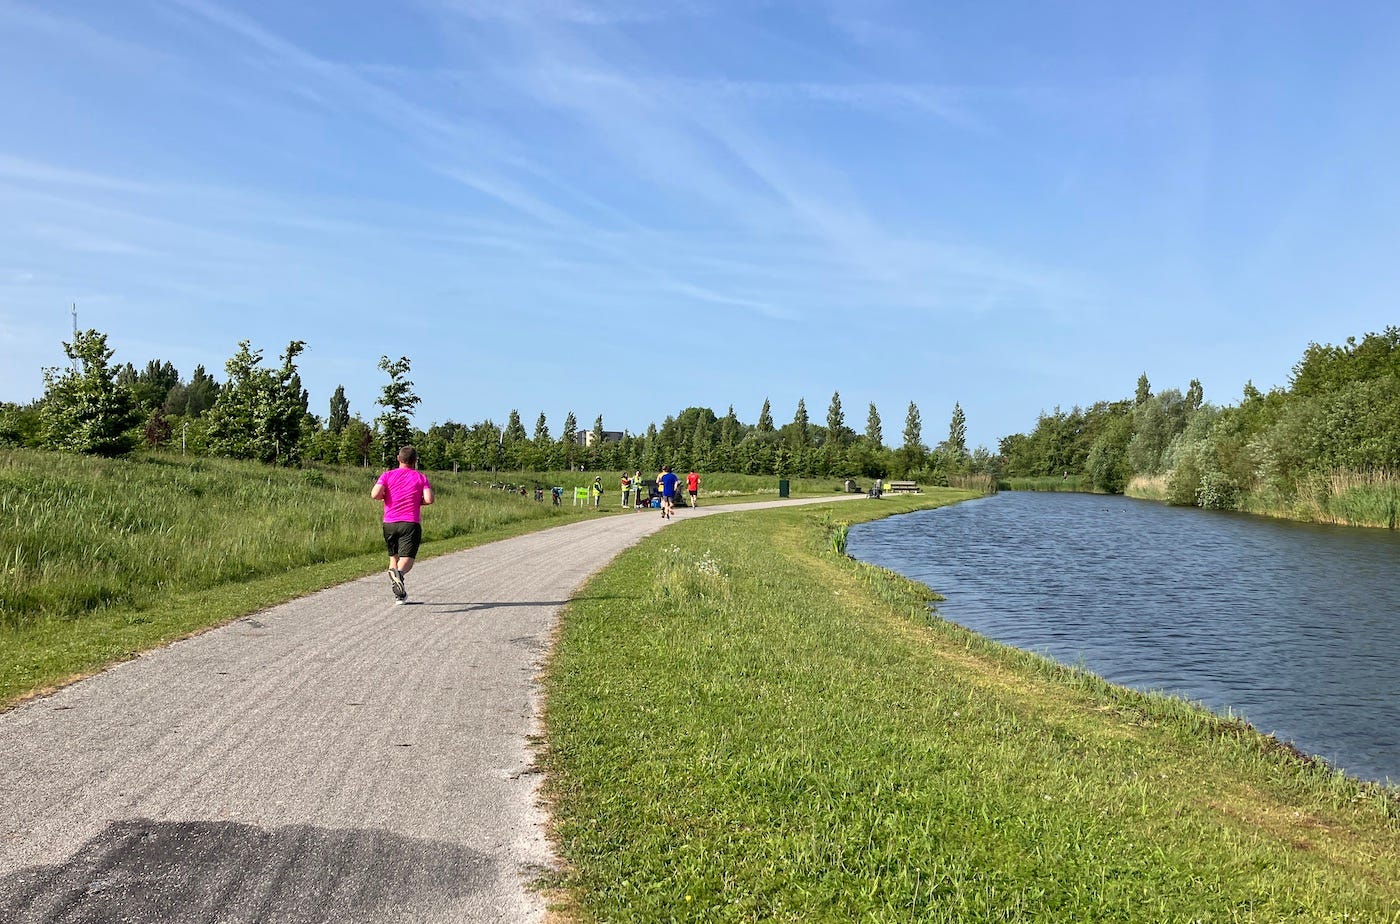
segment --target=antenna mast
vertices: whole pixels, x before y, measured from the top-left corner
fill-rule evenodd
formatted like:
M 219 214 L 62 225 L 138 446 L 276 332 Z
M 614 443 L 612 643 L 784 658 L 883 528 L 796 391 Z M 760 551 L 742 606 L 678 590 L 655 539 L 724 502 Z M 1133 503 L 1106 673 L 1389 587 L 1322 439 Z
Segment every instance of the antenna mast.
M 73 343 L 75 347 L 78 339 L 78 331 L 76 303 L 72 303 L 72 321 Z M 72 372 L 76 375 L 78 371 L 78 361 L 76 355 L 72 360 Z

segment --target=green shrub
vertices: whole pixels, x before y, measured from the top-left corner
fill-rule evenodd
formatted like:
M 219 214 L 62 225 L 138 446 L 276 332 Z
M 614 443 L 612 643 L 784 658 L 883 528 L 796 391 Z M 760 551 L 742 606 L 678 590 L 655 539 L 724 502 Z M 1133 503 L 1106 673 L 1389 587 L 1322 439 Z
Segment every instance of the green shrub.
M 1201 508 L 1215 510 L 1234 510 L 1239 508 L 1239 488 L 1224 472 L 1210 471 L 1201 476 L 1196 499 Z

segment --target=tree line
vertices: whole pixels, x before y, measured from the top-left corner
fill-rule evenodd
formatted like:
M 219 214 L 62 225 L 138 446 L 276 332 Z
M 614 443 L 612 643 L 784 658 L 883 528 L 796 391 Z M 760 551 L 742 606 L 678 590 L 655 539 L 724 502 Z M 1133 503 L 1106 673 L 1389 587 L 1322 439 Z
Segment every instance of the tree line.
M 1259 495 L 1285 502 L 1339 472 L 1379 473 L 1391 478 L 1400 472 L 1400 327 L 1393 326 L 1338 345 L 1310 344 L 1291 372 L 1289 385 L 1264 392 L 1246 382 L 1240 404 L 1221 407 L 1205 402 L 1201 382 L 1192 379 L 1185 393 L 1173 387 L 1154 392 L 1145 374 L 1140 377 L 1133 397 L 1041 414 L 1032 432 L 1007 436 L 1000 441 L 1001 469 L 1006 476 L 1084 476 L 1096 490 L 1121 494 L 1134 478 L 1163 478 L 1169 502 L 1215 509 L 1237 509 L 1246 495 Z
M 308 461 L 363 466 L 386 464 L 405 443 L 417 445 L 423 466 L 434 469 L 537 471 L 569 469 L 654 471 L 667 464 L 677 468 L 807 477 L 900 477 L 945 484 L 947 475 L 995 471 L 999 462 L 984 448 L 967 449 L 965 412 L 955 403 L 945 439 L 932 447 L 924 443 L 921 413 L 913 401 L 908 406 L 898 447 L 886 446 L 882 419 L 874 403 L 869 404 L 863 431 L 848 426 L 839 391 L 832 394 L 823 423 L 812 421 L 801 398 L 789 423 L 777 426 L 767 398 L 755 423 L 740 422 L 731 404 L 722 417 L 709 408 L 689 407 L 638 434 L 609 439 L 600 413 L 589 431 L 582 431 L 572 410 L 555 437 L 542 411 L 529 432 L 514 409 L 503 424 L 489 418 L 470 425 L 449 421 L 419 430 L 411 419 L 420 400 L 409 377 L 410 359 L 382 357 L 378 365 L 387 377 L 371 421 L 352 413 L 342 385 L 335 389 L 325 416 L 313 413 L 296 364 L 306 342 L 292 340 L 273 366 L 245 339 L 225 365 L 225 380 L 217 381 L 201 364 L 186 380 L 170 362 L 151 359 L 142 368 L 116 363 L 105 333 L 88 329 L 62 345 L 71 365 L 44 370 L 45 395 L 28 405 L 0 404 L 0 443 L 119 457 L 143 448 L 174 447 L 188 454 L 259 460 L 269 464 L 298 465 Z

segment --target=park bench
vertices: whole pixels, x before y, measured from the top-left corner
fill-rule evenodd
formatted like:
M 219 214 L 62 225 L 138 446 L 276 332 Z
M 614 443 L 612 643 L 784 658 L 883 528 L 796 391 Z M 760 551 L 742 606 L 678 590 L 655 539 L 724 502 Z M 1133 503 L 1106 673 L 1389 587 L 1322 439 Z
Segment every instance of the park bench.
M 912 481 L 892 481 L 887 484 L 886 489 L 892 493 L 921 493 L 920 489 L 917 483 Z

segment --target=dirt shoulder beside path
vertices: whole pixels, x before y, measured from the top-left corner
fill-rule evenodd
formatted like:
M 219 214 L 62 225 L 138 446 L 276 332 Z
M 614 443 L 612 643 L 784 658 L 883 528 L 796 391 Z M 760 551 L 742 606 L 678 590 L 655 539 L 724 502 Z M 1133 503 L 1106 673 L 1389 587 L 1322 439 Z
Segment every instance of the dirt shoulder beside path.
M 655 511 L 592 519 L 424 561 L 409 575 L 410 606 L 394 606 L 382 574 L 330 588 L 150 653 L 0 715 L 0 920 L 11 922 L 398 922 L 541 922 L 545 903 L 528 882 L 552 864 L 528 746 L 537 722 L 537 677 L 561 606 L 620 551 L 666 525 Z M 700 515 L 856 499 L 858 494 L 681 510 L 673 522 Z

